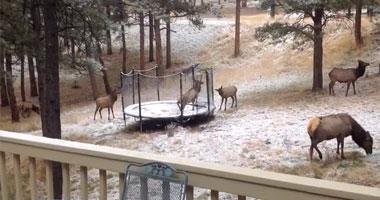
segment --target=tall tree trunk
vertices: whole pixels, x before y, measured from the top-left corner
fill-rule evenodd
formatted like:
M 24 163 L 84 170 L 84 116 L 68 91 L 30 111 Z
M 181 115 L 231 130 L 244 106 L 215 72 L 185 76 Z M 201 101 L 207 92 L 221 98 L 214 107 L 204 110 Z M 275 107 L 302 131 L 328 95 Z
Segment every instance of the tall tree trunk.
M 241 0 L 236 0 L 236 12 L 235 33 L 235 47 L 234 56 L 237 57 L 239 56 L 240 52 L 240 6 Z
M 19 112 L 16 105 L 16 99 L 13 84 L 12 65 L 12 57 L 10 53 L 6 52 L 5 51 L 6 69 L 6 77 L 7 91 L 9 99 L 11 110 L 11 116 L 12 122 L 18 122 L 20 121 L 19 116 Z
M 313 66 L 313 84 L 312 91 L 318 91 L 323 89 L 323 76 L 322 72 L 323 62 L 323 45 L 322 24 L 322 19 L 324 11 L 323 7 L 319 8 L 315 8 L 314 26 L 314 45 Z
M 91 84 L 93 95 L 94 100 L 96 100 L 97 97 L 99 97 L 99 92 L 97 84 L 95 70 L 92 66 L 88 65 L 87 68 L 88 71 Z M 85 45 L 86 57 L 89 58 L 87 59 L 92 58 L 91 46 L 91 42 L 87 40 L 91 40 L 89 38 L 85 38 Z M 85 29 L 86 31 L 86 28 Z
M 350 18 L 351 18 L 352 14 L 351 10 L 353 9 L 350 7 L 349 7 L 347 11 L 347 17 Z
M 6 83 L 5 78 L 6 80 L 6 74 L 4 68 L 4 54 L 2 45 L 0 43 L 0 91 L 1 103 L 1 107 L 5 107 L 9 105 L 8 95 L 7 90 Z
M 242 8 L 247 8 L 247 0 L 242 0 Z
M 87 68 L 89 75 L 90 80 L 92 88 L 93 96 L 93 97 L 95 101 L 98 96 L 99 98 L 99 93 L 97 84 L 96 80 L 96 76 L 94 68 L 91 66 L 87 66 Z
M 149 12 L 149 62 L 153 62 L 154 60 L 154 40 L 153 42 L 154 38 L 154 21 L 153 16 L 151 12 Z
M 31 97 L 35 97 L 38 96 L 37 86 L 35 74 L 34 63 L 33 58 L 29 53 L 28 58 L 28 63 L 29 73 L 30 89 L 30 95 Z
M 119 0 L 119 9 L 121 20 L 121 29 L 122 47 L 122 71 L 123 73 L 127 73 L 126 60 L 126 45 L 125 32 L 125 28 L 123 22 L 124 24 L 124 5 L 123 0 Z
M 45 97 L 44 96 L 44 89 L 43 89 L 45 84 L 44 81 L 45 71 L 42 45 L 41 36 L 41 29 L 42 25 L 39 8 L 39 2 L 37 1 L 32 1 L 31 11 L 31 15 L 33 34 L 33 55 L 35 56 L 36 60 L 36 67 L 38 74 L 38 88 L 39 98 L 40 108 L 40 112 L 41 122 L 45 117 L 45 106 L 46 108 L 44 101 Z
M 101 70 L 103 74 L 104 75 L 102 75 L 105 88 L 107 94 L 110 94 L 111 93 L 111 89 L 108 78 L 107 73 L 107 71 L 105 67 L 105 64 L 102 58 L 102 52 L 101 48 L 100 43 L 101 42 L 97 41 L 97 56 L 100 63 L 103 67 Z
M 275 5 L 274 0 L 273 1 L 270 7 L 270 17 L 273 18 L 275 17 Z
M 162 75 L 164 71 L 162 61 L 162 47 L 161 42 L 160 25 L 160 19 L 155 19 L 154 22 L 155 32 L 156 50 L 156 61 L 158 69 L 159 75 Z
M 24 48 L 22 45 L 19 49 L 19 53 L 18 51 L 19 56 L 18 56 L 20 60 L 20 77 L 21 81 L 20 85 L 21 95 L 21 99 L 24 103 L 26 101 L 25 88 L 25 63 Z
M 106 31 L 107 50 L 107 55 L 112 55 L 113 51 L 112 53 L 112 45 L 111 32 L 108 28 Z M 106 12 L 107 16 L 110 20 L 111 17 L 111 14 L 110 7 L 108 4 L 106 7 Z
M 355 22 L 355 37 L 356 45 L 360 48 L 363 43 L 363 39 L 361 33 L 361 21 L 362 5 L 363 1 L 361 0 L 356 0 L 356 5 Z
M 374 14 L 374 9 L 373 11 L 375 2 L 374 0 L 369 0 L 368 6 L 367 9 L 367 14 L 370 19 L 371 22 L 372 20 L 372 18 Z
M 70 42 L 71 44 L 71 62 L 72 60 L 71 67 L 74 68 L 75 68 L 76 64 L 75 65 L 76 61 L 76 57 L 75 44 L 76 46 L 75 41 L 74 33 L 75 29 L 73 27 L 71 30 Z M 72 26 L 74 23 L 74 14 L 72 11 L 70 18 Z
M 170 16 L 168 20 L 166 23 L 166 29 L 167 27 L 166 32 L 166 67 L 167 69 L 170 68 L 172 63 L 171 62 L 171 31 L 170 24 L 171 26 L 170 18 Z
M 140 69 L 145 69 L 145 46 L 144 29 L 144 15 L 141 11 L 141 13 L 139 13 L 139 17 L 140 35 Z
M 44 83 L 44 101 L 46 108 L 44 111 L 45 113 L 42 118 L 42 131 L 44 137 L 56 138 L 60 139 L 61 137 L 60 103 L 59 82 L 59 50 L 58 35 L 59 31 L 57 14 L 58 10 L 58 1 L 54 0 L 45 0 L 43 3 L 45 30 L 45 73 L 43 77 L 45 78 Z M 62 169 L 61 164 L 57 162 L 53 162 L 53 179 L 54 199 L 62 199 Z

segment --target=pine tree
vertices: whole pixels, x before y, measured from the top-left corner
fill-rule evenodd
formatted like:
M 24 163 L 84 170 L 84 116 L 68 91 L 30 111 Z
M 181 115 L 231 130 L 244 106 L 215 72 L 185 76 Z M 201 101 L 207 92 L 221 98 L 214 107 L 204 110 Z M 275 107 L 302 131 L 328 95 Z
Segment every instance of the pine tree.
M 323 28 L 328 22 L 338 17 L 341 18 L 339 11 L 346 10 L 350 5 L 348 0 L 331 1 L 321 0 L 278 0 L 277 2 L 286 14 L 296 14 L 299 16 L 295 23 L 278 23 L 268 24 L 256 32 L 260 34 L 265 32 L 278 33 L 280 29 L 287 33 L 293 32 L 303 36 L 311 40 L 314 44 L 313 63 L 313 82 L 312 91 L 318 91 L 323 89 L 323 75 L 322 71 L 323 67 Z M 261 0 L 261 5 L 265 7 L 265 5 L 271 5 L 272 0 Z M 312 23 L 308 23 L 307 19 L 311 19 Z

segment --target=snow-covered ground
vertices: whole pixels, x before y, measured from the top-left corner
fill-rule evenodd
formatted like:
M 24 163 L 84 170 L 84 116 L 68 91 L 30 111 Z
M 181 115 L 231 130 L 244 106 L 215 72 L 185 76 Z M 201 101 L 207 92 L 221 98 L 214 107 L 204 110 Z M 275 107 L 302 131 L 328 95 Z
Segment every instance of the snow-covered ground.
M 115 109 L 116 119 L 108 120 L 105 111 L 102 119 L 93 120 L 94 105 L 81 105 L 66 109 L 62 112 L 62 135 L 64 139 L 122 148 L 165 155 L 173 157 L 184 157 L 190 160 L 198 160 L 244 167 L 278 171 L 282 168 L 298 168 L 310 165 L 307 156 L 310 143 L 309 137 L 306 132 L 306 124 L 311 117 L 335 113 L 346 112 L 352 115 L 365 129 L 369 131 L 374 139 L 374 153 L 369 156 L 364 156 L 364 152 L 348 137 L 345 141 L 346 162 L 335 157 L 336 140 L 324 142 L 319 145 L 326 162 L 332 160 L 348 165 L 355 161 L 354 152 L 360 152 L 360 159 L 371 172 L 366 174 L 366 180 L 358 181 L 346 174 L 351 170 L 355 172 L 356 168 L 327 168 L 323 178 L 370 185 L 380 187 L 379 177 L 380 161 L 380 90 L 378 86 L 380 82 L 377 65 L 380 61 L 379 55 L 380 49 L 372 50 L 359 58 L 372 64 L 368 69 L 365 76 L 359 79 L 356 85 L 358 95 L 353 95 L 351 89 L 348 97 L 345 97 L 345 84 L 335 84 L 337 97 L 329 96 L 326 90 L 319 93 L 313 93 L 309 90 L 311 86 L 312 74 L 304 70 L 289 68 L 289 63 L 278 63 L 287 66 L 286 70 L 274 70 L 271 76 L 258 75 L 246 78 L 249 71 L 260 70 L 265 70 L 265 66 L 261 68 L 249 68 L 249 64 L 254 58 L 260 63 L 263 55 L 256 43 L 248 43 L 250 36 L 245 35 L 244 44 L 257 51 L 257 55 L 245 49 L 240 59 L 233 60 L 225 55 L 227 63 L 223 63 L 222 68 L 215 70 L 216 87 L 225 82 L 235 84 L 238 88 L 238 108 L 231 108 L 227 107 L 227 111 L 216 111 L 214 120 L 190 127 L 171 126 L 164 130 L 160 129 L 140 133 L 130 128 L 136 122 L 132 119 L 128 119 L 128 129 L 124 127 L 120 101 L 116 102 Z M 172 34 L 172 47 L 173 55 L 177 55 L 187 63 L 195 62 L 199 59 L 206 60 L 200 53 L 206 48 L 211 48 L 209 42 L 229 42 L 232 20 L 223 20 L 211 19 L 205 21 L 206 25 L 204 29 L 198 30 L 179 20 L 172 25 L 173 30 L 178 32 Z M 110 199 L 118 195 L 118 174 L 110 174 L 108 179 Z M 90 199 L 97 199 L 97 170 L 90 170 L 89 182 L 92 186 L 90 190 Z M 138 49 L 138 29 L 130 28 L 127 47 Z M 339 65 L 329 65 L 324 73 L 326 86 L 328 69 L 332 67 L 356 67 L 356 57 L 343 62 Z M 79 173 L 73 173 L 72 196 L 76 199 L 79 195 Z M 268 49 L 275 48 L 272 56 L 287 52 L 286 48 L 279 44 L 270 47 L 260 44 Z M 196 190 L 197 199 L 208 199 L 207 190 Z M 315 171 L 310 170 L 301 175 L 316 177 Z M 243 26 L 243 34 L 248 33 L 255 28 Z M 215 104 L 219 109 L 220 97 L 215 94 Z M 223 194 L 221 199 L 233 199 L 231 195 Z M 221 35 L 226 35 L 225 41 L 217 39 Z M 271 57 L 274 63 L 279 62 L 277 58 Z M 218 51 L 222 52 L 222 48 L 213 51 Z M 40 130 L 33 133 L 40 134 Z M 79 171 L 76 167 L 72 171 Z M 247 68 L 242 67 L 247 64 Z

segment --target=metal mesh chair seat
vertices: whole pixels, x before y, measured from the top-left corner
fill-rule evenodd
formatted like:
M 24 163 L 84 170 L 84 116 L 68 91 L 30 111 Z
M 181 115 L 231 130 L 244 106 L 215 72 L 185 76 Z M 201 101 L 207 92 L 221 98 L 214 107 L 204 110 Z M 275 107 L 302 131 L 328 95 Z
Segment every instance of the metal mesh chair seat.
M 126 174 L 125 183 L 123 191 L 122 200 L 185 200 L 185 188 L 187 184 L 187 175 L 184 171 L 179 171 L 168 165 L 163 163 L 157 162 L 151 162 L 153 163 L 141 164 L 135 164 L 133 163 L 127 166 Z

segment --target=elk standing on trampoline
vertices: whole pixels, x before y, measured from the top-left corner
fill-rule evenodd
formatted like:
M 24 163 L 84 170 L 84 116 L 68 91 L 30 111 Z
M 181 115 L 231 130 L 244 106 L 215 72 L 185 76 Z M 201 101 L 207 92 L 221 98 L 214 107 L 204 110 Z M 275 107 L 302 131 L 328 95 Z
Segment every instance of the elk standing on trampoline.
M 197 102 L 198 94 L 199 94 L 201 90 L 201 85 L 205 82 L 202 82 L 202 75 L 200 79 L 201 80 L 194 80 L 194 86 L 190 89 L 184 94 L 182 96 L 182 100 L 180 95 L 177 99 L 177 104 L 181 112 L 182 113 L 185 107 L 188 103 L 192 102 L 193 108 L 194 111 L 195 102 Z

